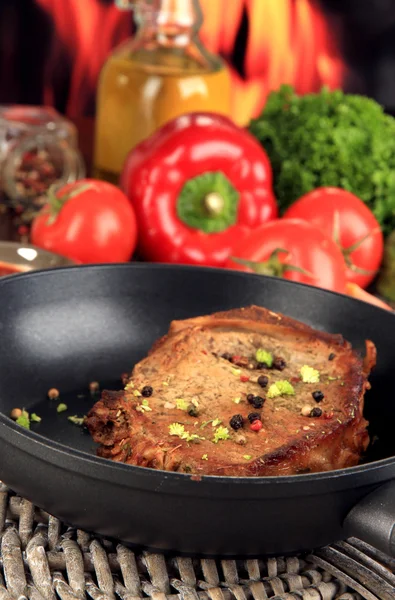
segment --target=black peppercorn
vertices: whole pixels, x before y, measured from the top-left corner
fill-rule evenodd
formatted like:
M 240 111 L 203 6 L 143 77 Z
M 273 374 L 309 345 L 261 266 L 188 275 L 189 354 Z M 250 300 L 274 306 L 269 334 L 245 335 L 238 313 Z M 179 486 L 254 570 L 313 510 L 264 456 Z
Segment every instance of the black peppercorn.
M 267 387 L 268 383 L 269 380 L 267 376 L 263 375 L 262 375 L 258 377 L 257 383 L 263 388 Z
M 251 394 L 251 393 L 246 396 L 247 401 L 251 404 L 254 397 L 254 394 Z
M 222 358 L 226 360 L 231 361 L 232 357 L 233 356 L 229 353 L 223 353 L 221 356 Z
M 153 390 L 153 388 L 152 387 L 147 385 L 142 388 L 141 393 L 143 397 L 148 397 L 152 396 Z
M 260 396 L 254 396 L 251 402 L 252 406 L 255 408 L 262 408 L 263 405 L 266 399 Z
M 238 430 L 243 427 L 244 421 L 244 420 L 242 416 L 243 415 L 237 414 L 233 416 L 232 417 L 229 422 L 231 428 L 237 431 Z
M 248 415 L 248 419 L 250 423 L 252 423 L 257 420 L 260 420 L 261 418 L 261 417 L 260 413 L 253 412 Z
M 334 353 L 330 353 L 328 357 L 328 360 L 331 361 L 335 358 L 335 354 Z
M 320 408 L 316 407 L 312 409 L 310 413 L 310 417 L 316 418 L 317 417 L 321 417 L 322 415 L 322 410 Z
M 321 402 L 324 398 L 324 394 L 319 390 L 312 392 L 312 396 L 315 401 L 317 402 Z
M 272 367 L 275 369 L 282 371 L 286 368 L 287 365 L 285 360 L 281 357 L 275 357 L 273 361 Z
M 263 368 L 268 368 L 266 364 L 264 363 L 258 362 L 256 366 L 257 369 L 260 370 L 265 369 Z
M 199 416 L 199 411 L 197 407 L 193 404 L 192 403 L 188 405 L 187 412 L 190 416 L 195 417 Z

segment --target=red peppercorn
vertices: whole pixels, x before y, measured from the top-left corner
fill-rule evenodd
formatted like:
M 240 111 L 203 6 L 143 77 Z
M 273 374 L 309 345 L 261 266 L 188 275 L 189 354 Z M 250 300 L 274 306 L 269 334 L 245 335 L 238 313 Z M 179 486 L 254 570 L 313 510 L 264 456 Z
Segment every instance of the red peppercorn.
M 249 380 L 249 376 L 245 375 L 240 375 L 240 381 L 243 382 L 248 382 Z
M 238 355 L 235 355 L 231 357 L 231 362 L 234 363 L 238 363 L 242 357 Z
M 251 423 L 250 428 L 253 432 L 254 431 L 258 432 L 263 426 L 262 421 L 258 420 L 256 420 Z

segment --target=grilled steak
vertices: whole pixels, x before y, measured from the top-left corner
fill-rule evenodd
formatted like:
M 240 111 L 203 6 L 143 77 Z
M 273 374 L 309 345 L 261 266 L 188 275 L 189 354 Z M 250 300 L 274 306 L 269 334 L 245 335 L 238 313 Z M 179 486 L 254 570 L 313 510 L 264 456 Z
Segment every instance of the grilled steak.
M 296 320 L 253 306 L 172 323 L 167 335 L 156 342 L 145 359 L 135 366 L 124 390 L 117 392 L 103 391 L 101 398 L 89 412 L 86 422 L 93 439 L 100 444 L 98 455 L 117 461 L 163 470 L 215 475 L 241 476 L 284 475 L 331 470 L 356 465 L 369 442 L 366 421 L 363 416 L 364 393 L 370 386 L 367 378 L 375 362 L 375 345 L 367 340 L 365 359 L 361 358 L 341 336 L 317 331 Z

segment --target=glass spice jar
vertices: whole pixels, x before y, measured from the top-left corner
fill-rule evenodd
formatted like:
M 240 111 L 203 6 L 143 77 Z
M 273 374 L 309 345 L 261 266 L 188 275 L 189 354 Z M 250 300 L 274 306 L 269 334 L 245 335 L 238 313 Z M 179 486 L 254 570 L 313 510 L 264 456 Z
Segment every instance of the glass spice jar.
M 15 105 L 0 105 L 0 203 L 10 208 L 17 218 L 17 225 L 28 226 L 45 202 L 46 192 L 51 185 L 60 185 L 85 177 L 85 165 L 78 148 L 77 130 L 73 124 L 50 107 L 42 107 Z

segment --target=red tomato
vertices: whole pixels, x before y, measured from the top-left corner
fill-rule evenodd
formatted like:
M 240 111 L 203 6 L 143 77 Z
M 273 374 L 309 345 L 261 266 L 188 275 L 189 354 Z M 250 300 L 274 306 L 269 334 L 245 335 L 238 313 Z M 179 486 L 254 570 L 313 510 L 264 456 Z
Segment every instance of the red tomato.
M 284 218 L 297 218 L 305 220 L 318 227 L 339 244 L 343 252 L 347 267 L 346 272 L 347 281 L 356 283 L 362 287 L 366 287 L 372 281 L 380 266 L 383 256 L 383 237 L 379 224 L 371 211 L 360 199 L 353 194 L 343 189 L 331 187 L 322 187 L 306 194 L 294 203 L 284 214 Z
M 320 287 L 339 292 L 344 293 L 346 281 L 343 256 L 336 244 L 319 229 L 301 220 L 295 219 L 281 219 L 264 224 L 252 231 L 247 240 L 234 249 L 232 256 L 259 264 L 255 266 L 242 264 L 229 260 L 226 267 L 234 269 L 282 276 L 287 279 Z M 277 256 L 272 254 L 279 249 L 284 250 L 279 252 Z
M 120 189 L 109 183 L 91 179 L 84 179 L 64 186 L 53 195 L 49 195 L 49 202 L 32 222 L 31 242 L 40 247 L 57 253 L 82 263 L 101 263 L 124 262 L 130 259 L 136 245 L 136 221 L 134 211 L 128 199 Z

